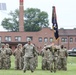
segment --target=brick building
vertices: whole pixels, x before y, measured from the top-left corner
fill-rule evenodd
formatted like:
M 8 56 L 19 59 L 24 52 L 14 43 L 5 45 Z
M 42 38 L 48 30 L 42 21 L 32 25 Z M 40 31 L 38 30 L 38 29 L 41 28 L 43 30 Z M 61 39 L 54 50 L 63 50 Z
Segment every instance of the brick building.
M 39 50 L 42 48 L 43 48 L 44 44 L 51 44 L 53 42 L 54 38 L 53 30 L 49 28 L 44 28 L 41 30 L 37 32 L 24 32 L 24 17 L 23 19 L 24 13 L 24 9 L 23 0 L 18 0 L 20 1 L 19 8 L 19 12 L 20 10 L 19 15 L 19 32 L 0 32 L 0 40 L 2 43 L 6 43 L 10 44 L 10 45 L 14 51 L 15 48 L 18 43 L 22 43 L 24 45 L 25 44 L 28 37 L 30 37 L 31 38 L 33 43 L 36 45 Z M 76 29 L 59 29 L 59 36 L 60 36 L 59 40 L 54 43 L 58 45 L 59 45 L 63 44 L 67 49 L 72 49 L 70 48 L 76 47 Z
M 37 32 L 0 32 L 0 41 L 3 43 L 9 43 L 13 50 L 14 50 L 16 46 L 18 43 L 22 43 L 24 45 L 25 44 L 28 37 L 29 37 L 33 40 L 32 41 L 37 47 L 39 49 L 43 48 L 44 44 L 51 44 L 53 42 L 54 38 L 53 30 L 49 28 L 43 28 L 43 29 Z M 62 44 L 68 48 L 66 49 L 72 49 L 70 48 L 76 47 L 76 29 L 59 29 L 59 36 L 60 36 L 59 40 L 54 43 L 57 45 L 61 45 Z

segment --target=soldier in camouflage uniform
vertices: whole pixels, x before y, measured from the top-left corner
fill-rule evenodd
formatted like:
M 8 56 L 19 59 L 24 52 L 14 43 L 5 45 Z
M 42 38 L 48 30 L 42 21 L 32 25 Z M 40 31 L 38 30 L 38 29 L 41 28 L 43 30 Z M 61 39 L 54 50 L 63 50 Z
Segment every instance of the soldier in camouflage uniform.
M 23 52 L 25 52 L 24 59 L 24 63 L 23 72 L 27 72 L 26 71 L 28 67 L 28 63 L 31 71 L 32 72 L 34 72 L 34 68 L 35 70 L 34 65 L 34 60 L 35 52 L 37 52 L 37 50 L 36 50 L 34 45 L 31 43 L 31 39 L 29 37 L 27 40 L 27 45 L 26 43 L 23 47 Z
M 58 47 L 56 46 L 52 46 L 52 60 L 50 65 L 50 69 L 51 73 L 52 71 L 56 72 L 57 68 L 57 64 L 58 56 Z
M 1 58 L 0 67 L 3 69 L 7 69 L 7 65 L 6 58 L 6 51 L 5 44 L 2 44 L 2 47 L 0 49 L 0 54 Z
M 5 45 L 6 51 L 6 56 L 7 68 L 8 70 L 11 66 L 11 61 L 10 57 L 12 54 L 12 50 L 13 49 L 9 48 L 9 44 L 7 44 Z
M 45 69 L 49 70 L 50 68 L 49 64 L 50 66 L 50 58 L 52 54 L 51 53 L 50 49 L 47 47 L 45 46 L 47 45 L 45 45 L 41 52 L 42 58 L 42 70 L 46 70 Z
M 53 45 L 50 45 L 46 46 L 46 49 L 49 49 L 51 51 L 49 53 L 51 54 L 48 54 L 49 58 L 49 63 L 50 61 L 49 68 L 52 73 L 53 71 L 56 72 L 57 68 L 57 63 L 58 53 L 57 48 Z
M 22 63 L 21 65 L 22 62 L 21 60 L 22 58 L 22 51 L 21 46 L 22 45 L 18 44 L 16 49 L 14 50 L 13 54 L 15 57 L 15 69 L 20 69 L 21 71 L 22 67 Z
M 2 69 L 2 53 L 1 55 L 2 48 L 0 46 L 0 69 Z
M 61 69 L 66 71 L 67 69 L 67 55 L 68 57 L 67 51 L 62 44 L 61 47 L 58 53 L 59 55 L 59 60 L 58 64 L 59 63 L 58 68 L 60 71 Z
M 34 64 L 35 62 L 34 66 L 35 70 L 38 65 L 38 55 L 35 51 L 35 54 L 34 59 L 35 61 Z

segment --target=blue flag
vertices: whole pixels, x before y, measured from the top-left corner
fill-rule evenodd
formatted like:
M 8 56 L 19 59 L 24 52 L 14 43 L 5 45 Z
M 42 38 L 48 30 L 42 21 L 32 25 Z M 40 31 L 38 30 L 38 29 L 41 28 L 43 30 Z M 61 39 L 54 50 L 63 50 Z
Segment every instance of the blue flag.
M 52 26 L 54 31 L 54 35 L 56 40 L 59 38 L 58 27 L 56 14 L 55 6 L 53 6 L 52 13 Z

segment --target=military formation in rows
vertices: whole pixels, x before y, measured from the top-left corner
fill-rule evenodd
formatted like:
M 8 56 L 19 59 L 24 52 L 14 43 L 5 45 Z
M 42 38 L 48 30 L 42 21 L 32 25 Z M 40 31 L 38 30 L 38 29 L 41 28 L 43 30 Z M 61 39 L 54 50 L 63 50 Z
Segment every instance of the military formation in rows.
M 67 51 L 64 47 L 63 45 L 59 46 L 53 45 L 55 44 L 49 45 L 45 45 L 43 49 L 39 52 L 36 47 L 36 46 L 31 43 L 31 39 L 29 37 L 27 40 L 27 45 L 26 43 L 23 47 L 22 44 L 18 44 L 16 49 L 12 52 L 12 50 L 13 49 L 9 48 L 9 44 L 2 44 L 1 48 L 0 49 L 0 69 L 10 69 L 11 65 L 11 60 L 10 56 L 13 55 L 14 55 L 15 59 L 15 69 L 18 70 L 16 69 L 23 70 L 23 72 L 26 72 L 26 70 L 31 70 L 31 72 L 35 72 L 34 71 L 38 65 L 38 55 L 42 56 L 42 67 L 41 65 L 42 70 L 49 70 L 51 72 L 56 72 L 58 70 L 65 70 L 66 72 L 67 68 L 67 55 L 68 57 Z

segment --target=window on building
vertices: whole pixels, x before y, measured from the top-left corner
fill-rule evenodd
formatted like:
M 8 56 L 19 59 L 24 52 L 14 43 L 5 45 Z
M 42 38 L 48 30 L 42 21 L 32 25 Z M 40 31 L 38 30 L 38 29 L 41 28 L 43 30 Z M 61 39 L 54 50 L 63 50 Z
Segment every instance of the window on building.
M 17 42 L 21 41 L 21 36 L 15 36 L 15 41 L 19 41 Z
M 1 39 L 2 39 L 0 35 L 0 41 L 1 43 Z
M 44 39 L 44 42 L 48 42 L 48 38 L 46 36 Z
M 27 36 L 26 41 L 29 37 L 32 41 L 33 39 L 33 37 L 31 36 Z
M 10 42 L 11 40 L 11 36 L 5 36 L 5 41 L 6 41 Z
M 50 41 L 51 42 L 53 42 L 53 38 L 51 36 Z
M 42 42 L 42 37 L 39 37 L 39 42 Z
M 67 38 L 61 38 L 61 42 L 67 42 Z
M 70 42 L 73 42 L 73 38 L 70 38 Z

